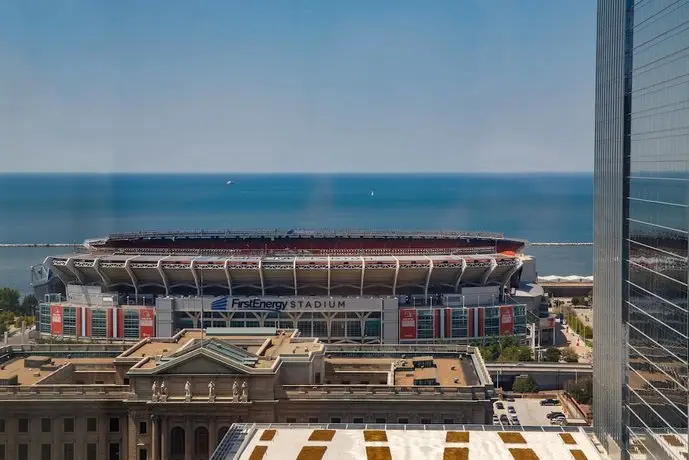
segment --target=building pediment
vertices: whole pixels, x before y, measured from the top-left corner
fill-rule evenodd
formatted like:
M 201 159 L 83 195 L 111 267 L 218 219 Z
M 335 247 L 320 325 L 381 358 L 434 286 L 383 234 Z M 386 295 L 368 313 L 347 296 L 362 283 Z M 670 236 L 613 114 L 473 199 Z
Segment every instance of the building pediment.
M 206 374 L 222 374 L 247 375 L 252 373 L 252 368 L 233 361 L 225 357 L 203 348 L 199 348 L 188 353 L 159 362 L 156 366 L 146 373 L 150 375 L 183 375 Z

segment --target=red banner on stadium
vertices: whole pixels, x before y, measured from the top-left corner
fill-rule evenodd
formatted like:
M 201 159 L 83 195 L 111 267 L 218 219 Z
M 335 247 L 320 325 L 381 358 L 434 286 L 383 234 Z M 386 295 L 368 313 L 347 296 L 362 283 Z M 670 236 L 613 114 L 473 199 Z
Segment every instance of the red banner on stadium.
M 500 306 L 500 335 L 509 335 L 513 334 L 513 326 L 514 322 L 513 311 L 513 306 Z
M 399 329 L 400 339 L 417 339 L 417 314 L 416 309 L 412 308 L 408 308 L 406 309 L 400 309 L 400 325 Z
M 63 311 L 62 306 L 56 305 L 51 305 L 51 335 L 62 335 L 63 327 Z
M 154 323 L 155 313 L 155 309 L 151 308 L 139 308 L 139 332 L 140 338 L 145 338 L 154 337 L 154 332 L 155 328 Z

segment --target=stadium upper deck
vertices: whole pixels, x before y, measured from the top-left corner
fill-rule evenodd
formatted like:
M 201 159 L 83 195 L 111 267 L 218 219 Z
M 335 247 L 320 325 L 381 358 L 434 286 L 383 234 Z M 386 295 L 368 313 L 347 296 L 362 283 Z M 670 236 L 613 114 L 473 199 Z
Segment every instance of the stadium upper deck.
M 152 233 L 118 234 L 102 240 L 89 240 L 85 244 L 88 253 L 48 257 L 44 263 L 66 284 L 99 284 L 106 289 L 131 290 L 136 294 L 235 295 L 326 295 L 330 296 L 367 295 L 405 295 L 458 292 L 461 286 L 507 285 L 522 265 L 522 259 L 518 252 L 525 246 L 525 241 L 504 239 L 500 234 L 381 232 L 339 232 L 268 231 L 264 232 L 244 232 Z
M 431 232 L 336 230 L 255 230 L 251 231 L 151 232 L 146 232 L 114 234 L 104 239 L 87 240 L 85 246 L 91 251 L 148 252 L 171 251 L 175 253 L 198 254 L 228 253 L 249 255 L 258 253 L 271 254 L 300 252 L 315 255 L 371 255 L 387 253 L 404 255 L 408 254 L 449 253 L 447 254 L 518 252 L 525 246 L 525 241 L 504 238 L 503 234 L 486 232 Z

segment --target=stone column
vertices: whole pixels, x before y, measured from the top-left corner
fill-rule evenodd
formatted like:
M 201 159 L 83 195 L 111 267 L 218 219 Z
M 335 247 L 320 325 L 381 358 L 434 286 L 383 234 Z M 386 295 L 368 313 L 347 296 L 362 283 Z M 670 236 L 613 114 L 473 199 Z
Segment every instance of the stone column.
M 219 441 L 217 438 L 217 432 L 218 428 L 217 426 L 217 422 L 215 418 L 211 418 L 209 422 L 209 455 L 213 453 Z
M 98 417 L 98 430 L 99 434 L 98 439 L 98 457 L 104 460 L 109 460 L 109 445 L 108 438 L 109 420 L 109 416 L 107 415 Z
M 160 438 L 161 442 L 160 451 L 161 453 L 160 460 L 167 460 L 169 456 L 169 435 L 170 437 L 168 422 L 166 416 L 160 416 Z
M 158 434 L 159 427 L 158 420 L 158 416 L 154 415 L 151 415 L 151 439 L 150 456 L 151 460 L 160 460 L 158 451 L 159 433 Z
M 129 436 L 135 424 L 134 421 L 135 419 L 130 413 L 125 416 L 120 418 L 120 430 L 122 434 L 121 440 L 120 457 L 123 460 L 132 458 L 136 459 L 138 452 L 136 452 L 136 435 Z M 134 455 L 130 455 L 130 450 L 134 452 Z M 132 444 L 132 449 L 130 449 L 130 444 Z M 137 434 L 138 430 L 133 433 Z
M 185 460 L 192 460 L 193 456 L 194 441 L 194 437 L 192 419 L 187 415 L 185 426 Z

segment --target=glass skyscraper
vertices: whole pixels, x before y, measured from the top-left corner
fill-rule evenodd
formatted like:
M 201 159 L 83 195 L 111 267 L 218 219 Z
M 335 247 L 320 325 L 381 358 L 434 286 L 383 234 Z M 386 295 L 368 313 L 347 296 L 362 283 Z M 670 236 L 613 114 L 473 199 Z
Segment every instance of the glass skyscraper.
M 689 0 L 598 0 L 595 124 L 595 168 L 594 241 L 595 245 L 594 296 L 594 426 L 598 437 L 614 458 L 629 458 L 630 453 L 657 459 L 681 458 L 681 450 L 687 451 L 687 398 L 688 326 L 687 267 L 689 220 Z M 676 441 L 682 442 L 683 447 L 673 447 Z

